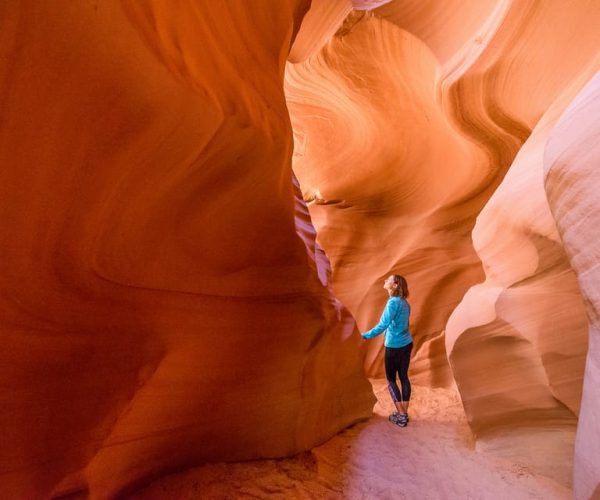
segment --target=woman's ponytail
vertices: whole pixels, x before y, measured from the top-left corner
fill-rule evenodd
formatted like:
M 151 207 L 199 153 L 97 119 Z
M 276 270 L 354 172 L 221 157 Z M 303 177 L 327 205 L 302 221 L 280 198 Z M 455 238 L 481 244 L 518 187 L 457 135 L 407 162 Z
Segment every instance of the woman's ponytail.
M 403 298 L 407 298 L 409 296 L 409 292 L 407 282 L 403 276 L 399 275 L 393 275 L 394 283 L 396 284 L 396 288 L 392 294 L 394 296 L 399 296 Z

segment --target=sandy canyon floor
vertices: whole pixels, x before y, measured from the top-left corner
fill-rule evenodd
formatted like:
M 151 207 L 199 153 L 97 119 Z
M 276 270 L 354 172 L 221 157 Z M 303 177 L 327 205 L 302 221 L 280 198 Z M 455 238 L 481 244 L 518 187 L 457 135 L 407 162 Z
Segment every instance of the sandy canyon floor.
M 533 471 L 524 465 L 476 451 L 458 395 L 452 390 L 415 387 L 410 411 L 411 421 L 408 427 L 400 428 L 388 422 L 387 417 L 393 408 L 383 381 L 372 381 L 377 400 L 372 419 L 353 426 L 313 450 L 288 459 L 264 460 L 241 463 L 218 463 L 195 468 L 162 478 L 129 498 L 139 500 L 190 499 L 242 499 L 249 498 L 268 499 L 453 499 L 567 499 L 573 496 L 569 488 Z

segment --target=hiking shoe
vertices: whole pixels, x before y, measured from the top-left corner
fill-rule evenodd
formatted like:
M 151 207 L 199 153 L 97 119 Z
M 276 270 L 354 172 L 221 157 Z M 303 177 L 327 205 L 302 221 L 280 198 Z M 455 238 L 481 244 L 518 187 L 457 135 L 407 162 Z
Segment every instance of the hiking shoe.
M 409 419 L 407 415 L 403 414 L 397 413 L 390 416 L 389 420 L 393 423 L 401 427 L 405 427 L 408 425 Z
M 389 416 L 389 421 L 393 423 L 402 427 L 406 427 L 406 424 L 407 426 L 409 420 L 408 415 L 395 412 Z

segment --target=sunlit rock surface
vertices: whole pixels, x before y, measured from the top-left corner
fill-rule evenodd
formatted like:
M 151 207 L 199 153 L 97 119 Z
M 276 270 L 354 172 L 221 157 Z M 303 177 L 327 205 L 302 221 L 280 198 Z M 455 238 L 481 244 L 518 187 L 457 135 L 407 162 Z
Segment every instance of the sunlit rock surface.
M 5 2 L 0 5 L 0 92 L 2 119 L 0 126 L 0 284 L 1 351 L 0 358 L 0 497 L 5 498 L 44 498 L 76 493 L 98 498 L 112 497 L 167 471 L 211 460 L 234 460 L 287 455 L 317 445 L 351 423 L 370 414 L 373 398 L 358 355 L 356 325 L 327 289 L 327 260 L 314 244 L 314 233 L 302 201 L 295 201 L 291 171 L 292 135 L 283 92 L 284 63 L 309 1 L 280 1 L 276 8 L 256 9 L 251 2 L 166 2 L 158 1 Z
M 546 147 L 544 160 L 545 186 L 550 207 L 555 218 L 565 251 L 578 278 L 578 283 L 584 299 L 589 323 L 589 348 L 585 369 L 585 378 L 575 450 L 574 491 L 576 499 L 600 498 L 600 463 L 598 451 L 600 447 L 600 286 L 600 247 L 598 243 L 600 235 L 600 207 L 598 203 L 600 152 L 600 73 L 598 73 L 570 104 L 552 131 Z M 570 336 L 571 331 L 567 329 L 566 334 Z
M 543 182 L 543 156 L 549 133 L 575 91 L 568 91 L 544 115 L 520 151 L 505 178 L 479 216 L 473 234 L 473 243 L 482 260 L 486 275 L 485 282 L 471 288 L 448 322 L 446 333 L 447 351 L 471 427 L 474 431 L 480 448 L 517 458 L 566 483 L 570 484 L 572 447 L 579 409 L 585 356 L 587 349 L 587 321 L 576 275 L 571 268 L 548 204 Z M 534 445 L 531 439 L 534 433 L 540 434 Z
M 353 12 L 321 51 L 287 66 L 286 90 L 295 137 L 294 166 L 318 233 L 318 240 L 331 260 L 333 288 L 364 330 L 376 323 L 386 299 L 381 280 L 392 271 L 407 276 L 411 290 L 416 351 L 411 369 L 416 380 L 437 384 L 457 382 L 469 420 L 481 447 L 521 457 L 545 473 L 570 485 L 574 433 L 579 413 L 587 342 L 587 316 L 577 274 L 563 245 L 544 191 L 543 154 L 550 133 L 563 111 L 599 67 L 600 4 L 587 2 L 566 5 L 560 2 L 460 1 L 446 2 L 398 0 L 370 12 Z M 370 345 L 365 367 L 370 374 L 383 374 L 381 342 Z M 513 436 L 504 441 L 497 439 L 504 431 L 536 427 L 541 434 Z M 541 449 L 542 433 L 554 434 Z
M 447 368 L 443 334 L 448 317 L 470 286 L 485 279 L 471 242 L 471 233 L 477 215 L 496 188 L 521 147 L 545 111 L 572 80 L 589 69 L 599 40 L 593 28 L 599 8 L 581 4 L 567 13 L 559 3 L 525 2 L 452 2 L 451 7 L 437 2 L 395 1 L 370 12 L 352 12 L 324 49 L 302 61 L 287 66 L 286 91 L 295 135 L 294 170 L 298 176 L 322 245 L 332 261 L 334 289 L 364 330 L 376 321 L 387 296 L 381 289 L 382 279 L 392 271 L 406 275 L 412 292 L 413 320 L 417 351 L 412 365 L 415 377 L 436 384 L 451 384 L 452 376 Z M 365 362 L 369 374 L 382 375 L 381 343 L 374 343 Z
M 319 233 L 319 241 L 331 259 L 335 292 L 354 314 L 363 330 L 377 320 L 386 297 L 380 282 L 392 269 L 407 275 L 413 296 L 413 327 L 418 333 L 417 342 L 429 354 L 421 370 L 441 383 L 448 383 L 449 377 L 441 335 L 451 305 L 457 303 L 464 290 L 451 286 L 456 279 L 469 283 L 480 277 L 480 268 L 461 220 L 475 217 L 475 212 L 458 200 L 470 188 L 463 185 L 461 174 L 470 175 L 467 167 L 475 157 L 483 157 L 477 146 L 467 144 L 436 104 L 437 63 L 432 53 L 422 42 L 386 21 L 364 13 L 354 13 L 322 52 L 302 63 L 287 66 L 286 90 L 295 136 L 294 168 L 299 178 Z M 368 373 L 381 373 L 382 365 L 377 348 L 367 359 Z M 431 359 L 441 365 L 439 370 L 431 370 Z M 433 301 L 434 283 L 441 300 Z M 426 316 L 422 314 L 422 304 L 430 303 Z M 453 226 L 458 233 L 442 230 Z M 489 173 L 482 168 L 480 179 Z M 452 169 L 456 175 L 452 178 L 448 175 Z M 462 229 L 464 237 L 456 236 Z

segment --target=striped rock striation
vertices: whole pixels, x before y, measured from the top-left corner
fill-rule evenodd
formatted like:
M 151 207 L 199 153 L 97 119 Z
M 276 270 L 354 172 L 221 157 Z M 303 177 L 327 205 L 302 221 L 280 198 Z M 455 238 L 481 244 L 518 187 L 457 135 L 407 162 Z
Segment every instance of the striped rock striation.
M 592 337 L 586 369 L 590 304 L 569 249 L 564 247 L 560 221 L 548 200 L 544 183 L 544 152 L 552 131 L 565 109 L 600 67 L 600 4 L 527 1 L 434 1 L 396 0 L 371 12 L 352 12 L 323 48 L 287 65 L 285 85 L 295 138 L 293 163 L 322 246 L 331 260 L 333 288 L 364 330 L 376 322 L 386 300 L 381 281 L 391 272 L 406 275 L 410 286 L 416 352 L 411 366 L 415 381 L 436 385 L 457 384 L 479 447 L 522 461 L 570 486 L 574 436 L 579 417 L 591 429 L 597 403 L 589 388 L 580 411 L 583 379 L 594 373 Z M 597 475 L 585 437 L 578 437 L 575 477 L 588 477 L 587 493 L 594 490 L 590 477 Z M 370 345 L 364 365 L 369 375 L 383 375 L 382 342 Z M 590 196 L 580 202 L 589 210 L 596 202 Z M 590 119 L 585 125 L 596 134 Z
M 391 272 L 406 275 L 411 290 L 414 382 L 436 386 L 457 385 L 478 447 L 526 464 L 569 486 L 574 452 L 574 493 L 579 500 L 600 494 L 597 452 L 600 440 L 597 256 L 598 91 L 600 3 L 527 0 L 283 0 L 277 3 L 120 0 L 42 3 L 28 0 L 0 4 L 0 216 L 0 334 L 5 346 L 0 355 L 0 497 L 119 497 L 158 476 L 202 462 L 286 456 L 312 447 L 370 413 L 374 399 L 364 375 L 382 376 L 382 342 L 372 342 L 361 353 L 357 332 L 375 324 L 385 303 L 382 279 Z

